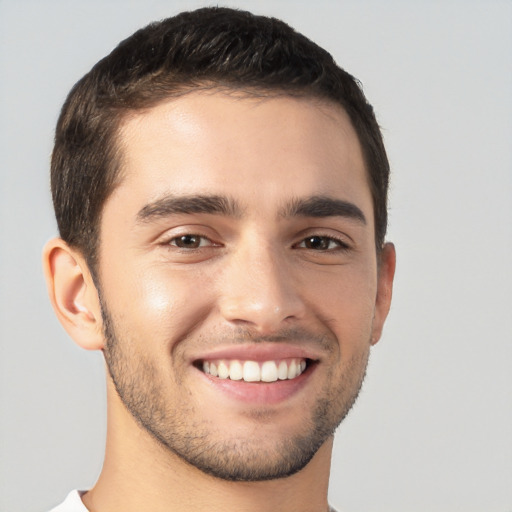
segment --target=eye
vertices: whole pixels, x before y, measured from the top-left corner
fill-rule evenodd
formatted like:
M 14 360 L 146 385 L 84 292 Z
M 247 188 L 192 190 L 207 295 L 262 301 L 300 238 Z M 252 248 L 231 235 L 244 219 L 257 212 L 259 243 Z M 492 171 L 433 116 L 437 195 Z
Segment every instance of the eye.
M 177 247 L 183 249 L 197 249 L 201 247 L 210 246 L 215 245 L 209 239 L 205 237 L 200 235 L 190 234 L 187 234 L 172 238 L 168 243 L 169 245 Z
M 331 237 L 327 236 L 313 235 L 314 236 L 309 236 L 300 242 L 297 246 L 299 248 L 303 248 L 316 251 L 325 251 L 342 250 L 346 250 L 349 248 L 347 244 L 341 240 Z

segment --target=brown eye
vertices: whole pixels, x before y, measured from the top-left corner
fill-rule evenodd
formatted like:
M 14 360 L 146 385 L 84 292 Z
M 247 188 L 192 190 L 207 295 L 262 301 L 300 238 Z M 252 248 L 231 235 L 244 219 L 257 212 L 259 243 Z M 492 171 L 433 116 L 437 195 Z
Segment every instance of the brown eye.
M 314 235 L 308 237 L 304 239 L 299 243 L 297 247 L 300 248 L 307 249 L 315 251 L 324 251 L 347 250 L 349 246 L 341 240 L 332 237 L 326 236 Z
M 304 243 L 305 248 L 309 249 L 320 250 L 325 250 L 329 249 L 330 244 L 332 240 L 326 237 L 316 236 L 312 236 L 305 239 L 303 243 Z
M 194 235 L 188 234 L 187 235 L 183 235 L 175 238 L 171 240 L 171 245 L 174 245 L 180 248 L 190 249 L 194 249 L 198 248 L 202 245 L 204 245 L 204 238 L 198 235 Z

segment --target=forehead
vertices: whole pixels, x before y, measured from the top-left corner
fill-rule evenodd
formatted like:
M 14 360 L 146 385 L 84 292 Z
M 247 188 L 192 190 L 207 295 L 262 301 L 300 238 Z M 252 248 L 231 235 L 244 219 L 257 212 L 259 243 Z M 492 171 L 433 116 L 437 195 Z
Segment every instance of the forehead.
M 234 197 L 240 202 L 260 203 L 260 208 L 272 204 L 278 207 L 287 197 L 301 197 L 315 195 L 332 195 L 344 199 L 358 198 L 362 207 L 371 208 L 371 198 L 359 140 L 346 113 L 339 105 L 318 99 L 281 96 L 258 98 L 235 93 L 211 92 L 193 92 L 133 115 L 125 119 L 120 128 L 119 139 L 122 155 L 121 182 L 112 197 L 124 195 L 125 199 L 140 204 L 155 200 L 161 195 L 213 194 Z

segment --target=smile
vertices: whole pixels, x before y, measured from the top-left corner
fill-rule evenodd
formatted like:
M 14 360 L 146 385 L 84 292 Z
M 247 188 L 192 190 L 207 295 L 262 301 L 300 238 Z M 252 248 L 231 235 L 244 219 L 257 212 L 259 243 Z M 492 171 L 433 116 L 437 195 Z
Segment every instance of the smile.
M 293 380 L 302 374 L 307 366 L 307 360 L 302 358 L 294 358 L 290 359 L 259 361 L 246 360 L 246 361 L 222 359 L 217 360 L 203 361 L 200 367 L 205 374 L 222 379 L 228 379 L 236 381 L 255 382 L 274 382 L 280 380 Z

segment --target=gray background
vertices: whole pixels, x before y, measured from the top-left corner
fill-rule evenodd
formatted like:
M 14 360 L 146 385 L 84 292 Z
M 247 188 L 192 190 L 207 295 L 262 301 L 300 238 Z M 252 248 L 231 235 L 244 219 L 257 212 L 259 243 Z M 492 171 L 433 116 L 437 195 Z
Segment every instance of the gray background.
M 276 1 L 223 2 L 281 17 L 332 52 L 339 63 L 361 79 L 383 127 L 393 171 L 389 238 L 397 244 L 398 262 L 394 303 L 384 336 L 374 350 L 366 383 L 357 406 L 338 431 L 330 490 L 332 503 L 349 512 L 512 512 L 512 97 L 512 1 Z M 122 38 L 146 23 L 203 4 L 195 1 L 56 1 L 0 0 L 0 330 L 1 334 L 0 505 L 1 512 L 41 512 L 60 501 L 70 489 L 90 487 L 101 469 L 105 429 L 104 377 L 101 355 L 80 350 L 68 339 L 51 311 L 42 277 L 40 255 L 44 241 L 56 233 L 49 198 L 47 172 L 53 129 L 59 109 L 71 85 Z

